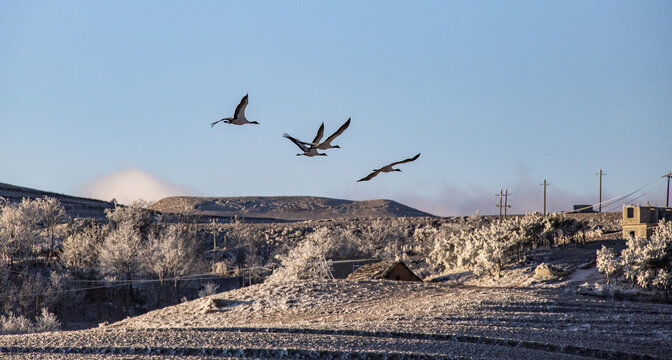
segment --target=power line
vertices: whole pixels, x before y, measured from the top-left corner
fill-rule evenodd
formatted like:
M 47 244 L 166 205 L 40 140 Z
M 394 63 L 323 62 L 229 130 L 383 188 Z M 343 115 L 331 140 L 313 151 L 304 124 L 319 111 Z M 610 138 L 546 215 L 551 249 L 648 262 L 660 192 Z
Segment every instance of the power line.
M 600 203 L 591 205 L 584 208 L 566 211 L 559 213 L 561 214 L 565 214 L 578 212 L 585 209 L 592 208 L 597 205 L 601 204 L 607 206 L 607 204 L 612 205 L 613 202 L 622 200 L 631 196 L 636 193 L 641 191 L 649 187 L 660 180 L 656 179 L 644 185 L 628 194 L 624 195 L 620 195 Z M 641 195 L 636 198 L 642 197 Z

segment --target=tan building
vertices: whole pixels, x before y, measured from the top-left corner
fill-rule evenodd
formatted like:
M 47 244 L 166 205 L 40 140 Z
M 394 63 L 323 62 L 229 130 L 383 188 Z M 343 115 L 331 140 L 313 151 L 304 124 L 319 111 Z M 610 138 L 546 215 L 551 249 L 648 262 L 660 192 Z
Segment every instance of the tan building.
M 626 205 L 623 208 L 623 238 L 627 239 L 632 236 L 643 238 L 647 238 L 652 235 L 660 220 L 664 219 L 672 222 L 672 208 L 668 207 L 656 207 L 648 205 L 644 206 Z

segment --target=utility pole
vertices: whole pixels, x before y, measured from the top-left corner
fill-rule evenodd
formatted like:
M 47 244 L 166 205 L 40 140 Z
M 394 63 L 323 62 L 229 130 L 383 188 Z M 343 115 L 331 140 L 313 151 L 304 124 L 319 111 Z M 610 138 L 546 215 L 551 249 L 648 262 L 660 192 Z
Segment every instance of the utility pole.
M 499 196 L 499 203 L 497 204 L 494 205 L 499 208 L 499 215 L 498 220 L 501 220 L 502 216 L 502 209 L 503 205 L 502 204 L 503 192 L 500 188 L 500 190 L 499 194 L 494 195 L 497 196 Z
M 667 194 L 666 203 L 666 207 L 669 207 L 670 189 L 670 179 L 672 176 L 672 172 L 670 171 L 668 171 L 668 173 L 661 176 L 661 178 L 667 178 Z
M 505 189 L 504 198 L 505 199 L 504 206 L 504 216 L 506 219 L 507 215 L 507 208 L 510 208 L 510 205 L 508 205 L 508 195 L 511 195 L 511 193 L 508 193 L 508 189 Z
M 595 175 L 599 175 L 599 195 L 598 212 L 600 212 L 601 214 L 602 202 L 602 176 L 605 175 L 606 175 L 600 167 L 598 174 L 597 172 Z
M 543 214 L 545 217 L 546 213 L 546 187 L 550 185 L 550 183 L 547 183 L 546 179 L 544 179 L 542 184 L 539 184 L 544 187 L 543 190 Z
M 217 250 L 216 241 L 216 231 L 215 220 L 213 217 L 212 221 L 213 233 L 213 251 L 215 251 Z

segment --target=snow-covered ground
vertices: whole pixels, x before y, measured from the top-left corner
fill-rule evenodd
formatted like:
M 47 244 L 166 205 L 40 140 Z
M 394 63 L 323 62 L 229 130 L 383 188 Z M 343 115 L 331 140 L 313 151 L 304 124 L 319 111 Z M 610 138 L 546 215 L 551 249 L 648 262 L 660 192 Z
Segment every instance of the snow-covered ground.
M 107 358 L 111 355 L 202 356 L 293 357 L 336 358 L 357 353 L 405 358 L 443 356 L 459 358 L 512 358 L 527 359 L 550 358 L 670 358 L 672 346 L 672 305 L 608 300 L 601 298 L 577 295 L 567 287 L 553 288 L 525 287 L 482 287 L 433 283 L 334 280 L 280 285 L 261 284 L 215 295 L 152 312 L 93 330 L 26 335 L 0 336 L 1 353 L 49 357 L 51 353 Z
M 499 279 L 479 278 L 467 274 L 442 282 L 353 281 L 343 280 L 317 281 L 284 284 L 261 284 L 205 297 L 90 330 L 23 335 L 0 336 L 0 357 L 71 359 L 79 358 L 106 359 L 147 358 L 151 359 L 204 358 L 387 358 L 566 359 L 593 358 L 631 359 L 672 358 L 672 304 L 620 300 L 577 294 L 577 289 L 584 282 L 604 280 L 591 263 L 596 246 L 589 245 L 581 247 L 572 246 L 533 252 L 528 262 L 505 270 Z M 542 261 L 562 269 L 566 275 L 543 278 L 534 277 L 535 266 Z

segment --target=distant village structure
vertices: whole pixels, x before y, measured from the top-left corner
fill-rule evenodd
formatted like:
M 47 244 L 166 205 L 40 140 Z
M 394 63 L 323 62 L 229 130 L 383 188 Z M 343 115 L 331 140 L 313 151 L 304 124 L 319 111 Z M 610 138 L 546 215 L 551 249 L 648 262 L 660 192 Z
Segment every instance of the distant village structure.
M 623 238 L 635 237 L 646 238 L 650 237 L 652 235 L 660 220 L 664 219 L 668 221 L 672 221 L 672 208 L 668 207 L 656 207 L 648 205 L 644 206 L 627 205 L 623 207 Z
M 576 204 L 574 205 L 573 206 L 573 212 L 580 213 L 594 213 L 595 211 L 593 207 L 593 205 L 581 204 Z

